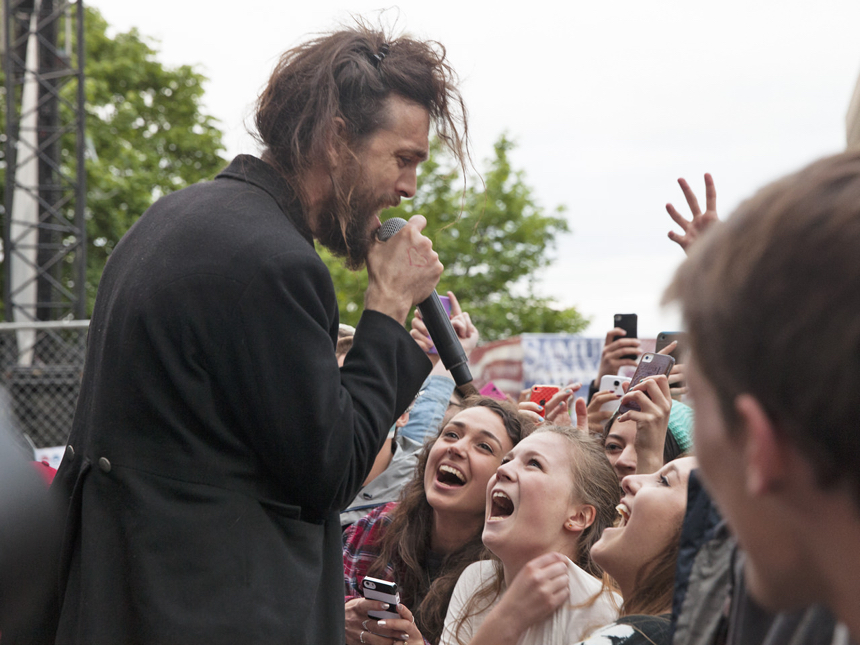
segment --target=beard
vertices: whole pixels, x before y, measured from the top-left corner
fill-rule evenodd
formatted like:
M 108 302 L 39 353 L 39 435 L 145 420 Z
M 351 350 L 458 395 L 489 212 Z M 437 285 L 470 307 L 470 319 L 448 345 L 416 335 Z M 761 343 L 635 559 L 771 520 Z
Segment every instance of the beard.
M 361 183 L 360 170 L 357 163 L 353 167 L 333 178 L 333 189 L 323 206 L 318 223 L 317 240 L 337 257 L 343 258 L 346 266 L 349 270 L 356 271 L 364 266 L 369 250 L 375 239 L 375 231 L 372 227 L 374 216 L 384 208 L 395 206 L 400 202 L 398 197 L 385 194 L 381 196 L 375 195 L 373 189 Z M 351 185 L 352 189 L 343 194 L 342 187 Z

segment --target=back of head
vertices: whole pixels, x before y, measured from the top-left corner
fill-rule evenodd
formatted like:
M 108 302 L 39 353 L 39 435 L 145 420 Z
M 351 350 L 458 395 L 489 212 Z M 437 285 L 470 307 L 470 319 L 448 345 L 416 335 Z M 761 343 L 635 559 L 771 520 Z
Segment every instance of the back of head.
M 822 487 L 848 481 L 860 507 L 860 435 L 857 431 L 856 401 L 860 380 L 860 150 L 823 159 L 761 190 L 693 248 L 666 295 L 681 301 L 696 363 L 716 392 L 728 429 L 736 425 L 735 398 L 742 393 L 754 395 L 774 425 L 808 455 Z
M 428 111 L 440 139 L 463 161 L 466 132 L 465 108 L 456 86 L 456 75 L 446 60 L 444 48 L 438 43 L 391 35 L 357 20 L 354 27 L 317 37 L 284 53 L 258 100 L 255 118 L 259 139 L 267 147 L 266 160 L 274 164 L 301 195 L 300 179 L 308 169 L 326 159 L 329 151 L 345 147 L 354 150 L 363 139 L 385 124 L 387 117 L 386 99 L 394 95 L 419 105 Z
M 606 456 L 601 442 L 571 426 L 560 426 L 544 425 L 538 427 L 533 433 L 552 432 L 564 436 L 570 443 L 571 469 L 573 480 L 572 496 L 577 502 L 592 505 L 596 511 L 594 522 L 580 534 L 574 561 L 579 567 L 597 577 L 602 575 L 602 568 L 591 559 L 591 547 L 601 536 L 605 528 L 612 526 L 617 518 L 616 507 L 620 500 L 620 490 L 617 476 Z

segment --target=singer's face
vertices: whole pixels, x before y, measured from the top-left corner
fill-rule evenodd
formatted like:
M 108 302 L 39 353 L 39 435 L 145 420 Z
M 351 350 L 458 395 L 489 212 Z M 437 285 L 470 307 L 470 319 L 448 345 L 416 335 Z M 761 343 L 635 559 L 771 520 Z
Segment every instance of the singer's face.
M 364 140 L 352 154 L 348 154 L 332 172 L 348 198 L 340 200 L 332 193 L 326 203 L 317 233 L 318 240 L 336 255 L 347 258 L 347 267 L 357 269 L 362 266 L 377 229 L 381 225 L 379 214 L 383 209 L 399 205 L 400 198 L 411 198 L 416 193 L 418 165 L 427 158 L 429 147 L 429 113 L 423 107 L 393 95 L 387 101 L 387 121 Z

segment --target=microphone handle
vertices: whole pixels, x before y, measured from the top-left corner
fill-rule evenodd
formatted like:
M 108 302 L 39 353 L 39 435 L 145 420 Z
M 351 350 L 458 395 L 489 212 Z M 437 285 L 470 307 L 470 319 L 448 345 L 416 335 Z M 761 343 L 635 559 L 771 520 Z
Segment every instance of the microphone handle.
M 446 312 L 439 299 L 438 294 L 434 291 L 427 299 L 418 305 L 423 320 L 433 341 L 437 351 L 444 365 L 451 373 L 457 386 L 461 387 L 471 382 L 472 378 L 465 353 L 459 340 L 451 325 Z

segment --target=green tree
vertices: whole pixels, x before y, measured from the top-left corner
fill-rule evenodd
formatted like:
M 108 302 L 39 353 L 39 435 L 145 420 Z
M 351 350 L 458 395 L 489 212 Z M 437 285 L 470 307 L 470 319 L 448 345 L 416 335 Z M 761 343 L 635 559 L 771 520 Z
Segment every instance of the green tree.
M 214 118 L 203 113 L 201 107 L 206 78 L 187 65 L 167 69 L 156 60 L 156 52 L 135 29 L 109 38 L 106 22 L 96 10 L 88 8 L 85 21 L 87 55 L 85 64 L 87 113 L 87 132 L 97 156 L 87 161 L 88 201 L 88 288 L 93 297 L 104 264 L 117 241 L 156 198 L 213 176 L 224 166 L 222 136 Z
M 222 136 L 215 119 L 202 112 L 205 77 L 186 64 L 172 69 L 157 61 L 157 50 L 135 29 L 109 36 L 109 25 L 96 9 L 87 7 L 85 11 L 85 97 L 87 156 L 87 285 L 88 307 L 91 311 L 102 269 L 115 244 L 152 202 L 160 196 L 213 176 L 224 166 Z M 74 137 L 68 136 L 61 141 L 61 166 L 71 177 L 75 174 Z M 63 89 L 63 95 L 74 105 L 75 84 L 70 82 Z M 65 29 L 59 29 L 61 40 Z
M 420 213 L 429 220 L 425 233 L 431 238 L 445 268 L 438 292 L 453 291 L 474 320 L 484 340 L 492 340 L 528 332 L 578 332 L 588 323 L 574 308 L 562 308 L 550 299 L 536 295 L 536 279 L 540 271 L 551 264 L 555 240 L 569 229 L 561 206 L 548 215 L 536 202 L 522 172 L 511 169 L 509 154 L 514 144 L 503 134 L 494 146 L 494 157 L 489 162 L 482 181 L 472 178 L 463 194 L 458 168 L 436 142 L 432 147 L 430 159 L 422 165 L 417 195 L 386 214 L 406 218 Z M 343 321 L 355 325 L 360 315 L 367 281 L 366 272 L 352 273 L 324 250 L 320 249 L 334 280 Z

